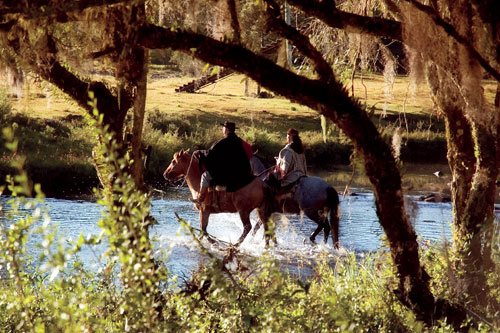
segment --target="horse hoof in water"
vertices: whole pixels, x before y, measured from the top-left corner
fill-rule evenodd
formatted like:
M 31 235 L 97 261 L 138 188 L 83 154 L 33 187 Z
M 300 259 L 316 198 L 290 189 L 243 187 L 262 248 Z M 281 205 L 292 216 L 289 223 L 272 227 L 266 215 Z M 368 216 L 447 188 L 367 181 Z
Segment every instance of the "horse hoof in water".
M 315 241 L 315 238 L 311 237 L 309 239 L 312 245 L 317 245 Z M 304 238 L 304 242 L 305 244 L 305 240 Z

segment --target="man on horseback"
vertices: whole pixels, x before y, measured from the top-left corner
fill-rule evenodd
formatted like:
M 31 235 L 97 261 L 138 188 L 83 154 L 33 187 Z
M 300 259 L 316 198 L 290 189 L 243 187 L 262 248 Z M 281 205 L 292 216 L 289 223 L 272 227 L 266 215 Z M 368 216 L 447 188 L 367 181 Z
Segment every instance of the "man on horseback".
M 200 192 L 198 198 L 191 200 L 197 204 L 201 204 L 204 200 L 209 187 L 215 184 L 226 188 L 227 192 L 233 192 L 250 183 L 254 178 L 251 171 L 250 160 L 252 156 L 252 150 L 251 146 L 235 134 L 235 123 L 227 121 L 222 124 L 224 137 L 215 143 L 207 150 L 198 150 L 193 153 L 198 156 L 200 163 L 200 168 L 204 169 L 200 185 Z
M 287 131 L 287 143 L 284 148 L 280 152 L 276 162 L 275 172 L 271 173 L 267 184 L 269 184 L 279 188 L 281 192 L 288 192 L 294 187 L 301 178 L 307 176 L 307 168 L 303 145 L 298 131 L 292 128 Z

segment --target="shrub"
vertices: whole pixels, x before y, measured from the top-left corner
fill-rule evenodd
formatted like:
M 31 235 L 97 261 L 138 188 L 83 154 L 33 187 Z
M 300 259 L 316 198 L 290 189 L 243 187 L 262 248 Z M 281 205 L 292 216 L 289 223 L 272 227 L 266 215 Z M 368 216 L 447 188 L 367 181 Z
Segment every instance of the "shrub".
M 147 113 L 147 120 L 152 129 L 159 130 L 163 133 L 171 133 L 179 135 L 189 135 L 192 133 L 192 129 L 190 123 L 186 120 L 174 118 L 164 113 L 161 113 L 158 109 L 154 109 L 154 110 Z

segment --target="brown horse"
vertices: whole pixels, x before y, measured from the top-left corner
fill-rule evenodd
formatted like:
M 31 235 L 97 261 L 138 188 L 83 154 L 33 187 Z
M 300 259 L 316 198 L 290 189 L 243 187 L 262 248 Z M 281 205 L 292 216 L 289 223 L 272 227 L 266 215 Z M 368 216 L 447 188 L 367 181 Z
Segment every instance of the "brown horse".
M 201 205 L 195 205 L 196 209 L 199 210 L 200 220 L 200 227 L 202 231 L 202 237 L 209 234 L 206 232 L 210 214 L 217 213 L 233 213 L 238 212 L 244 228 L 236 246 L 240 245 L 250 231 L 252 227 L 250 220 L 250 213 L 255 209 L 265 229 L 266 241 L 266 245 L 269 245 L 269 238 L 267 221 L 269 217 L 268 208 L 266 199 L 270 198 L 268 185 L 257 177 L 252 182 L 240 189 L 234 192 L 219 191 L 209 192 Z M 164 178 L 168 181 L 176 180 L 185 177 L 193 198 L 197 198 L 200 190 L 200 182 L 202 174 L 199 167 L 199 163 L 198 159 L 187 151 L 181 150 L 175 154 L 170 164 L 163 174 Z

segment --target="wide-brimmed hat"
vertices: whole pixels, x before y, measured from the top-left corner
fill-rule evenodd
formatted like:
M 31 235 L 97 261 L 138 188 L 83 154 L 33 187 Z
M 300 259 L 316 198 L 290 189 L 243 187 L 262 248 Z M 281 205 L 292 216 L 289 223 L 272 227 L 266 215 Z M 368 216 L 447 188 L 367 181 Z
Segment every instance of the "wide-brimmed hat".
M 225 127 L 230 131 L 235 131 L 236 127 L 237 128 L 234 122 L 224 121 L 226 122 L 220 124 Z
M 293 136 L 298 136 L 299 134 L 300 133 L 296 130 L 292 128 L 289 128 L 287 132 L 288 135 Z

